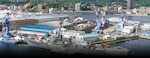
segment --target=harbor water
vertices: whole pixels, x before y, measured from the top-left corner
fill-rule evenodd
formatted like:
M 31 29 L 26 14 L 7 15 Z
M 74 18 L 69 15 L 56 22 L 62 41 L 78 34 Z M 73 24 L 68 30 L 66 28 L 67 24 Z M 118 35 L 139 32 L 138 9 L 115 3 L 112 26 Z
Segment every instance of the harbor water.
M 50 56 L 55 56 L 53 55 L 57 56 L 60 55 L 58 56 L 63 56 L 65 55 L 60 53 L 58 54 L 59 53 L 54 53 L 48 50 L 42 49 L 41 48 L 29 47 L 29 46 L 25 44 L 15 45 L 8 45 L 0 44 L 0 54 L 10 54 L 21 55 L 25 55 L 40 56 L 45 56 L 49 55 Z M 150 54 L 150 48 L 149 50 L 150 46 L 150 40 L 139 39 L 137 40 L 133 40 L 124 42 L 109 44 L 112 46 L 121 46 L 125 48 L 129 48 L 131 51 L 132 52 L 131 55 L 144 55 L 148 54 L 146 55 Z M 142 16 L 126 16 L 126 17 L 128 20 L 139 21 L 143 23 L 147 23 L 150 22 L 150 17 Z M 91 20 L 96 18 L 97 17 L 93 14 L 84 14 L 80 15 L 77 15 L 77 16 L 85 18 Z M 105 17 L 119 17 L 121 16 L 115 15 L 108 15 Z
M 135 56 L 140 55 L 138 56 L 143 55 L 141 56 L 145 55 L 148 56 L 146 55 L 150 55 L 150 48 L 149 50 L 150 46 L 149 43 L 150 45 L 150 40 L 140 39 L 136 39 L 138 40 L 133 40 L 124 42 L 114 43 L 110 44 L 110 46 L 119 46 L 130 49 L 130 53 L 131 51 L 130 55 L 134 56 L 135 54 Z

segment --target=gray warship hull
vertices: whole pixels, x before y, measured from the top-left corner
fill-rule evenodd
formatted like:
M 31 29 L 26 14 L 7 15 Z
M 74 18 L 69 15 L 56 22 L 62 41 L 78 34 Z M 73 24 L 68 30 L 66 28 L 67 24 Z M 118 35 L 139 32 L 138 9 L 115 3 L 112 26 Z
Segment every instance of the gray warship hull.
M 53 52 L 65 53 L 70 54 L 74 54 L 79 53 L 80 54 L 95 55 L 101 56 L 112 55 L 126 55 L 127 57 L 128 53 L 128 50 L 126 49 L 121 49 L 111 48 L 103 49 L 105 48 L 95 49 L 91 49 L 76 47 L 64 47 L 60 45 L 53 45 L 39 42 L 33 41 L 28 39 L 27 41 L 26 39 L 27 44 L 31 47 L 35 47 L 47 49 Z

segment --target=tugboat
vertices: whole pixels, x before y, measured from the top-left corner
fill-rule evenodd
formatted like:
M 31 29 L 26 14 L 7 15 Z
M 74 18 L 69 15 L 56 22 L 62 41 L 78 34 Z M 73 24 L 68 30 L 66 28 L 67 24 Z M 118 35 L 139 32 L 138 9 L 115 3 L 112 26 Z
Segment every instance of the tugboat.
M 5 26 L 5 33 L 1 35 L 3 36 L 1 37 L 0 38 L 0 43 L 5 44 L 15 44 L 23 40 L 24 39 L 20 36 L 15 36 L 11 35 L 11 33 L 9 31 L 9 25 L 10 27 L 9 22 L 9 17 L 10 13 L 7 13 L 5 17 L 2 19 L 2 23 L 5 24 L 6 28 Z

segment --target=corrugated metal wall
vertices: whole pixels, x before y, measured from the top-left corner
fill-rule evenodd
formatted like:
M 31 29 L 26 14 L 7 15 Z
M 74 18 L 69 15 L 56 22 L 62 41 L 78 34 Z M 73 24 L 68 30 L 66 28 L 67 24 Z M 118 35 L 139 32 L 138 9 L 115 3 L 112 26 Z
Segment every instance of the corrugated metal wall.
M 21 26 L 30 25 L 37 25 L 35 24 L 39 23 L 39 21 L 35 19 L 27 19 L 23 20 L 15 20 L 11 22 L 10 23 L 10 30 L 14 29 L 12 30 L 18 30 Z

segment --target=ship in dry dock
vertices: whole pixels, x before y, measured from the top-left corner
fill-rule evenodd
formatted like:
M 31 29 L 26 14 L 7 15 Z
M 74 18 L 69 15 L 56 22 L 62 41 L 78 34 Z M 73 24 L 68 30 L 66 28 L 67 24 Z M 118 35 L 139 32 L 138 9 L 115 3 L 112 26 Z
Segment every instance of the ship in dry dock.
M 98 35 L 96 34 L 87 34 L 92 36 L 87 36 L 90 38 L 84 37 L 84 39 L 82 40 L 73 39 L 69 40 L 71 39 L 67 40 L 70 42 L 64 41 L 59 41 L 58 42 L 59 38 L 54 36 L 54 38 L 48 39 L 44 38 L 41 36 L 35 37 L 37 38 L 32 38 L 26 39 L 27 42 L 29 46 L 42 48 L 47 49 L 48 49 L 54 52 L 67 53 L 72 54 L 79 53 L 83 54 L 96 55 L 104 56 L 107 55 L 128 55 L 129 52 L 128 49 L 120 47 L 114 47 L 108 48 L 104 48 L 101 44 L 93 45 L 88 44 L 86 39 L 90 39 L 92 40 L 94 39 L 90 37 L 94 37 Z M 65 40 L 64 37 L 63 40 Z M 83 41 L 84 40 L 86 41 Z

